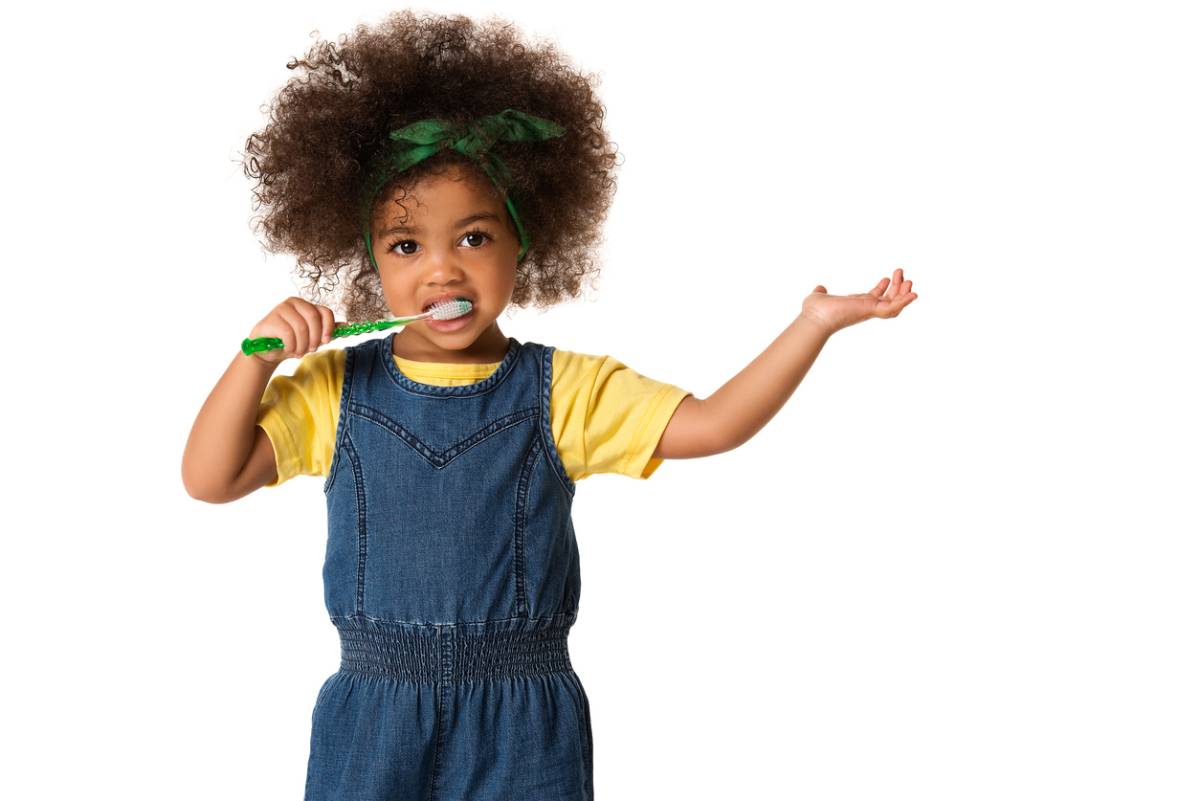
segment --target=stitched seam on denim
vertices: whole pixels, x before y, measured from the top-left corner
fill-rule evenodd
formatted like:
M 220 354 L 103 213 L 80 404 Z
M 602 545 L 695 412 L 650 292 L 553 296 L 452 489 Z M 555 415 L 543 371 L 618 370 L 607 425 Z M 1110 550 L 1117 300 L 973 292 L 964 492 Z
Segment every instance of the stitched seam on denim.
M 447 629 L 452 629 L 452 626 L 438 626 L 438 681 L 445 683 L 452 683 L 455 666 L 455 651 L 457 643 L 457 631 L 452 631 L 450 636 L 447 636 Z
M 341 440 L 345 437 L 346 419 L 345 411 L 350 396 L 350 392 L 353 376 L 353 365 L 356 349 L 352 348 L 345 349 L 341 395 L 339 401 L 339 409 L 337 422 L 335 426 L 335 434 L 330 469 L 323 491 L 327 494 L 331 487 L 340 462 L 339 456 L 341 444 Z
M 526 506 L 533 460 L 536 454 L 537 437 L 532 437 L 524 458 L 518 484 L 514 516 L 514 564 L 516 583 L 516 616 L 522 617 L 528 614 L 528 602 L 526 588 L 525 555 L 524 535 L 526 520 Z
M 551 382 L 553 367 L 552 357 L 555 347 L 542 345 L 542 363 L 539 378 L 540 401 L 539 406 L 539 433 L 543 440 L 543 447 L 553 471 L 571 498 L 575 495 L 575 482 L 568 476 L 553 438 L 550 419 Z
M 314 705 L 311 718 L 312 722 L 311 733 L 309 740 L 311 753 L 318 747 L 318 731 L 317 722 L 320 703 L 322 696 L 319 692 L 318 701 Z M 316 777 L 316 770 L 317 764 L 315 760 L 310 759 L 306 770 L 305 791 L 306 796 L 311 795 L 310 788 L 315 787 Z M 328 684 L 332 677 L 325 683 Z
M 569 626 L 561 626 L 530 632 L 488 632 L 478 636 L 460 630 L 455 640 L 456 652 L 452 679 L 457 683 L 508 676 L 523 676 L 570 671 L 569 656 Z
M 365 582 L 365 566 L 367 555 L 366 501 L 361 460 L 351 440 L 346 440 L 347 457 L 351 460 L 353 471 L 356 506 L 358 551 L 355 610 L 360 613 L 364 610 Z
M 444 655 L 448 650 L 453 660 L 454 653 L 452 641 L 449 649 L 443 648 L 443 638 L 446 633 L 444 626 L 438 626 L 437 631 L 438 653 L 438 698 L 439 702 L 438 715 L 438 743 L 433 772 L 434 777 L 434 783 L 431 789 L 431 798 L 435 795 L 436 781 L 440 767 L 440 756 L 443 750 L 445 731 L 448 727 L 441 725 L 445 707 L 445 698 L 449 694 L 452 683 L 452 676 L 448 675 L 452 670 L 452 663 L 448 668 L 445 662 Z M 457 640 L 457 632 L 454 632 L 454 639 Z
M 449 625 L 467 625 L 498 624 L 512 622 L 528 623 L 532 622 L 545 623 L 550 626 L 565 625 L 569 619 L 572 626 L 577 616 L 577 610 L 571 610 L 555 613 L 547 617 L 524 617 L 490 618 L 479 620 L 459 620 L 452 623 L 424 621 L 401 621 L 392 619 L 372 617 L 363 613 L 356 613 L 348 615 L 332 615 L 328 618 L 336 626 L 338 620 L 355 621 L 361 620 L 373 623 L 379 623 L 408 626 L 418 626 L 433 627 Z
M 523 676 L 564 671 L 575 681 L 569 658 L 570 620 L 535 630 L 490 630 L 474 631 L 448 624 L 434 627 L 397 627 L 372 625 L 356 621 L 337 627 L 342 648 L 341 669 L 350 672 L 377 674 L 428 684 L 447 683 L 452 684 L 508 676 Z
M 489 393 L 502 384 L 514 371 L 520 359 L 523 347 L 520 342 L 510 337 L 505 356 L 494 372 L 482 381 L 467 385 L 448 386 L 424 385 L 414 381 L 403 374 L 396 365 L 393 356 L 391 341 L 395 333 L 385 338 L 373 341 L 380 343 L 377 349 L 386 374 L 399 389 L 411 395 L 430 397 L 469 397 Z
M 582 691 L 578 689 L 578 678 L 571 669 L 569 683 L 571 687 L 569 694 L 576 713 L 577 729 L 579 736 L 580 753 L 581 759 L 586 764 L 587 756 L 586 752 L 587 748 L 585 741 L 586 735 L 584 731 L 585 725 L 581 699 L 577 695 Z
M 589 703 L 577 674 L 575 674 L 574 678 L 576 684 L 579 688 L 580 696 L 584 709 L 584 723 L 586 735 L 586 763 L 589 790 L 591 790 L 591 783 L 593 779 L 593 738 Z
M 435 722 L 437 729 L 435 740 L 435 748 L 431 773 L 428 797 L 429 801 L 435 801 L 441 757 L 443 749 L 444 728 L 442 722 L 444 708 L 443 695 L 446 691 L 447 687 L 439 682 L 438 690 L 435 694 L 436 709 L 435 714 Z
M 347 409 L 347 414 L 374 424 L 396 436 L 435 468 L 443 468 L 460 455 L 486 439 L 508 428 L 518 425 L 526 420 L 537 416 L 537 410 L 533 408 L 523 409 L 496 420 L 443 451 L 438 451 L 430 447 L 410 430 L 387 415 L 373 408 L 353 402 Z

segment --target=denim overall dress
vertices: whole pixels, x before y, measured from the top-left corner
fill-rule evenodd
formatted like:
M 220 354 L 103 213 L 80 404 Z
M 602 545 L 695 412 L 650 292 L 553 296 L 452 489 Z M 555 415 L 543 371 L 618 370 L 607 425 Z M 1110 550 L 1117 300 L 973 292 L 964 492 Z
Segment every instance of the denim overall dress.
M 593 798 L 589 699 L 568 658 L 567 638 L 577 614 L 580 590 L 579 556 L 570 513 L 574 490 L 551 436 L 549 403 L 553 348 L 510 338 L 506 355 L 491 376 L 467 386 L 435 386 L 412 381 L 399 370 L 391 353 L 394 334 L 347 348 L 334 457 L 325 483 L 329 535 L 323 571 L 326 607 L 341 639 L 341 666 L 321 687 L 313 711 L 305 801 L 581 801 Z

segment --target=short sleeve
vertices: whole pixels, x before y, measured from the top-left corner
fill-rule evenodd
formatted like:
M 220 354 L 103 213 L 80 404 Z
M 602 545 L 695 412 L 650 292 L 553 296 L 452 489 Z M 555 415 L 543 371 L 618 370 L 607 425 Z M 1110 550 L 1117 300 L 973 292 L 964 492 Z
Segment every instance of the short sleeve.
M 576 481 L 596 473 L 614 473 L 645 480 L 655 472 L 664 460 L 652 457 L 663 432 L 679 403 L 691 393 L 676 386 L 643 376 L 610 356 L 596 356 L 555 349 L 553 356 L 553 371 L 551 393 L 551 430 L 568 476 Z
M 276 479 L 264 486 L 271 487 L 277 486 L 297 475 L 327 475 L 331 462 L 344 372 L 345 350 L 333 348 L 308 354 L 301 359 L 293 375 L 277 375 L 271 379 L 259 404 L 256 424 L 264 430 L 274 449 L 277 474 Z

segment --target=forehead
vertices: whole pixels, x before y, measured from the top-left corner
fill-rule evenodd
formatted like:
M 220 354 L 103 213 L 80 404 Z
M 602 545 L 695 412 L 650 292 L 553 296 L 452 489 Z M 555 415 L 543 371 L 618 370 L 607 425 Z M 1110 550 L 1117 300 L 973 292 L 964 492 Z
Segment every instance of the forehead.
M 389 221 L 401 221 L 405 217 L 448 218 L 452 217 L 456 219 L 466 213 L 484 210 L 493 211 L 504 208 L 503 198 L 486 177 L 458 168 L 452 168 L 440 173 L 430 174 L 407 186 L 396 187 L 381 198 L 382 212 Z

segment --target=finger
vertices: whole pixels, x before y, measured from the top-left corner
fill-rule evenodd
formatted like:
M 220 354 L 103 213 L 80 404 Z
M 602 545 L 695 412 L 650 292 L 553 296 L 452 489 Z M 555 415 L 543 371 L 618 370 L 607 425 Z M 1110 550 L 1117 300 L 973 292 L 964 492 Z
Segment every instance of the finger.
M 288 332 L 287 336 L 280 335 L 285 344 L 284 351 L 288 357 L 298 357 L 305 352 L 307 345 L 306 337 L 307 325 L 296 311 L 295 304 L 304 300 L 296 296 L 290 296 L 280 303 L 276 310 L 278 316 L 284 323 L 284 327 Z
M 310 353 L 320 347 L 320 331 L 325 324 L 320 317 L 320 308 L 307 301 L 300 301 L 294 305 L 308 327 L 308 348 L 306 353 Z
M 293 329 L 291 325 L 278 309 L 271 314 L 279 324 L 278 332 L 273 335 L 281 340 L 283 346 L 281 350 L 285 357 L 290 355 L 294 352 L 295 346 L 295 337 Z
M 323 306 L 318 307 L 321 314 L 322 322 L 321 343 L 327 343 L 331 340 L 334 327 L 334 314 L 330 308 Z
M 305 340 L 305 353 L 315 350 L 320 345 L 322 324 L 321 315 L 315 305 L 303 300 L 297 300 L 292 304 L 303 320 L 307 328 L 307 336 Z
M 908 293 L 897 297 L 894 301 L 892 309 L 889 316 L 894 317 L 898 315 L 903 308 L 913 301 L 916 297 L 915 293 L 908 292 Z
M 903 281 L 903 268 L 897 268 L 893 273 L 889 290 L 884 297 L 892 298 L 901 294 L 904 290 L 902 285 Z
M 279 310 L 279 315 L 291 330 L 290 341 L 288 337 L 280 337 L 285 341 L 286 351 L 289 356 L 302 356 L 307 350 L 308 324 L 290 303 L 284 303 Z
M 814 288 L 813 292 L 818 293 L 827 294 L 827 289 L 822 285 L 818 285 Z
M 320 304 L 312 306 L 317 316 L 317 328 L 316 337 L 313 342 L 316 348 L 329 341 L 329 336 L 332 324 L 332 311 Z
M 880 299 L 883 295 L 884 291 L 887 287 L 889 282 L 889 278 L 883 278 L 874 288 L 866 293 Z

